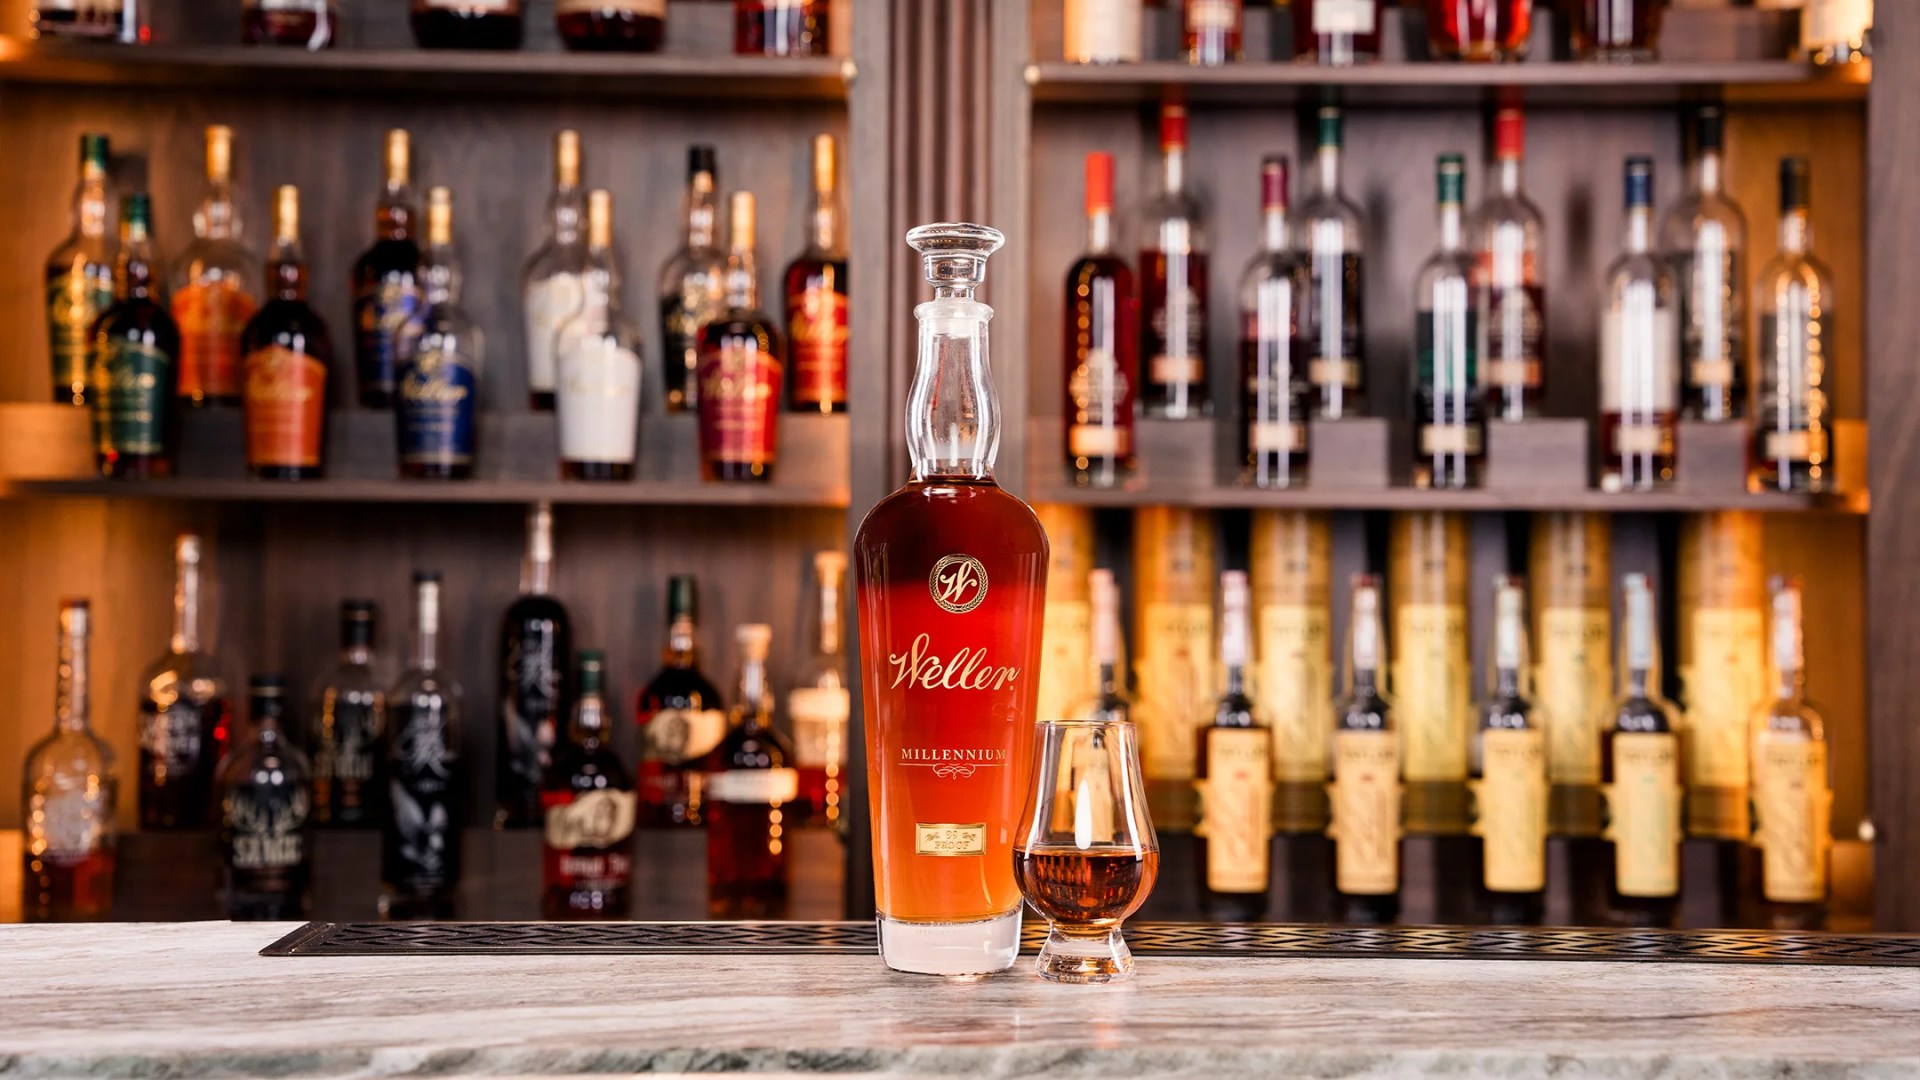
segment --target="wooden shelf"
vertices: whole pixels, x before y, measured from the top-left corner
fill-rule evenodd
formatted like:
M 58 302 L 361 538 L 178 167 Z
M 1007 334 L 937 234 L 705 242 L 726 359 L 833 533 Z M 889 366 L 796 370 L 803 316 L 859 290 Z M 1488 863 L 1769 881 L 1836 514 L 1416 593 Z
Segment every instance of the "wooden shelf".
M 346 479 L 299 482 L 185 477 L 162 480 L 117 480 L 102 478 L 0 482 L 0 498 L 75 497 L 143 498 L 209 502 L 232 502 L 525 504 L 545 500 L 556 504 L 738 506 L 844 509 L 849 503 L 845 486 L 789 484 L 769 485 L 663 482 L 592 483 L 569 481 L 502 480 L 432 481 Z
M 1035 486 L 1022 493 L 1031 502 L 1107 507 L 1169 505 L 1213 509 L 1264 508 L 1346 510 L 1560 511 L 1619 512 L 1690 512 L 1737 509 L 1759 511 L 1865 514 L 1869 505 L 1866 495 L 1801 496 L 1730 491 L 1724 494 L 1668 491 L 1612 494 L 1590 489 L 1532 491 L 1475 489 L 1460 491 L 1435 491 L 1408 487 L 1261 489 L 1248 486 L 1140 486 L 1100 489 L 1059 484 Z
M 573 53 L 561 51 L 475 51 L 345 48 L 317 51 L 239 45 L 123 46 L 86 43 L 36 42 L 0 35 L 0 83 L 210 87 L 271 85 L 281 88 L 352 90 L 385 94 L 456 90 L 468 93 L 563 94 L 589 91 L 605 95 L 674 99 L 744 99 L 844 101 L 853 73 L 852 61 L 836 57 L 773 59 L 759 57 Z

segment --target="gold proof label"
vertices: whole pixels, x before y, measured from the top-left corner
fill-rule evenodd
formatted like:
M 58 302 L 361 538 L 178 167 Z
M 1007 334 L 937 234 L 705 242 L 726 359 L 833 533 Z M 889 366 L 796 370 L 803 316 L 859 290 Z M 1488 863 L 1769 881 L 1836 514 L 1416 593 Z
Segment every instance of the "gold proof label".
M 1557 785 L 1597 785 L 1602 777 L 1599 720 L 1610 697 L 1610 615 L 1606 609 L 1558 607 L 1542 610 L 1537 683 L 1538 710 L 1542 714 L 1547 742 L 1549 779 Z
M 1401 793 L 1398 744 L 1394 733 L 1343 731 L 1334 733 L 1333 781 L 1328 788 L 1333 820 L 1328 832 L 1335 844 L 1337 890 L 1350 895 L 1382 895 L 1398 891 L 1399 843 L 1401 832 Z
M 1145 604 L 1141 621 L 1143 629 L 1138 675 L 1142 710 L 1143 765 L 1149 779 L 1190 780 L 1194 777 L 1194 751 L 1197 728 L 1210 718 L 1207 687 L 1213 676 L 1213 611 L 1211 603 L 1156 603 Z
M 1213 728 L 1207 733 L 1206 778 L 1193 783 L 1200 803 L 1199 820 L 1193 831 L 1207 843 L 1207 888 L 1218 893 L 1265 893 L 1270 879 L 1269 860 L 1273 786 L 1269 773 L 1270 731 L 1258 728 Z
M 1678 893 L 1681 832 L 1681 789 L 1678 773 L 1678 745 L 1673 733 L 1615 733 L 1612 743 L 1614 781 L 1602 789 L 1609 817 L 1605 837 L 1614 843 L 1617 891 L 1628 897 L 1667 897 Z
M 1484 885 L 1490 890 L 1500 892 L 1535 892 L 1545 888 L 1548 784 L 1546 770 L 1546 740 L 1542 731 L 1532 730 L 1489 730 L 1482 733 L 1482 779 L 1470 782 L 1477 808 L 1473 832 L 1484 841 Z
M 1748 726 L 1767 694 L 1764 654 L 1764 618 L 1758 608 L 1701 608 L 1693 611 L 1686 627 L 1690 638 L 1689 663 L 1681 673 L 1687 706 L 1685 716 L 1690 742 L 1687 766 L 1689 786 L 1743 789 L 1748 786 Z
M 984 823 L 965 824 L 915 823 L 915 851 L 916 855 L 951 857 L 984 855 L 986 847 L 986 827 Z
M 1789 742 L 1763 738 L 1757 767 L 1758 845 L 1762 848 L 1764 896 L 1769 902 L 1822 902 L 1827 896 L 1832 794 L 1828 781 L 1826 744 L 1818 742 Z
M 1467 615 L 1464 607 L 1455 604 L 1402 604 L 1397 613 L 1394 670 L 1401 725 L 1405 738 L 1405 776 L 1408 781 L 1464 781 L 1468 772 L 1468 719 L 1470 711 L 1467 648 Z
M 1275 744 L 1273 770 L 1275 780 L 1318 783 L 1326 780 L 1331 691 L 1330 616 L 1326 608 L 1268 604 L 1259 610 L 1259 693 L 1271 714 Z
M 1091 604 L 1084 600 L 1049 599 L 1045 605 L 1043 620 L 1043 645 L 1037 707 L 1039 720 L 1070 719 L 1071 710 L 1092 695 L 1091 677 Z

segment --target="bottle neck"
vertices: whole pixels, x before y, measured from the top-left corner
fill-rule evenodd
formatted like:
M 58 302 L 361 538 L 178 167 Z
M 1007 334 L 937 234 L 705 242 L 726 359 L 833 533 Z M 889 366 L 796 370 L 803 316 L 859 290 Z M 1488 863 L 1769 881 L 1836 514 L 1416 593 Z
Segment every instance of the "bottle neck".
M 376 234 L 380 239 L 393 240 L 409 240 L 413 238 L 413 223 L 414 215 L 410 190 L 406 184 L 389 181 L 376 212 Z
M 683 616 L 673 619 L 669 626 L 667 643 L 664 653 L 664 663 L 671 667 L 683 669 L 693 669 L 697 663 L 696 640 L 696 625 L 691 617 Z
M 1268 206 L 1262 210 L 1262 242 L 1264 251 L 1270 254 L 1284 253 L 1289 249 L 1287 211 L 1285 206 Z
M 1464 248 L 1464 231 L 1462 207 L 1457 203 L 1448 202 L 1439 204 L 1439 249 L 1445 252 L 1458 252 Z
M 1721 191 L 1723 180 L 1723 162 L 1719 151 L 1715 150 L 1702 151 L 1697 159 L 1693 171 L 1693 179 L 1696 190 L 1702 193 L 1717 194 Z
M 152 245 L 146 234 L 142 232 L 126 239 L 117 276 L 117 291 L 124 299 L 152 299 L 154 270 Z
M 101 239 L 107 236 L 110 224 L 110 195 L 105 174 L 95 175 L 90 171 L 84 173 L 76 189 L 74 200 L 74 218 L 78 232 L 83 237 Z
M 1381 629 L 1377 613 L 1356 614 L 1351 632 L 1349 674 L 1352 697 L 1367 698 L 1378 696 L 1379 684 Z
M 548 201 L 548 213 L 553 241 L 558 245 L 571 246 L 580 242 L 582 196 L 579 186 L 561 183 L 556 186 Z
M 1642 206 L 1628 207 L 1627 216 L 1626 249 L 1628 253 L 1645 254 L 1651 250 L 1652 225 L 1652 212 L 1650 207 Z
M 728 252 L 724 281 L 727 306 L 747 311 L 757 309 L 757 280 L 754 254 L 751 248 L 735 247 Z
M 598 693 L 582 693 L 576 705 L 571 730 L 572 737 L 575 742 L 591 748 L 600 745 L 607 736 L 608 724 L 604 697 Z
M 301 250 L 296 242 L 283 239 L 276 243 L 269 265 L 269 291 L 276 299 L 293 301 L 304 300 L 307 292 L 307 269 Z
M 1108 207 L 1089 212 L 1087 219 L 1087 250 L 1090 255 L 1107 255 L 1113 250 L 1112 215 Z
M 815 190 L 809 219 L 813 253 L 818 256 L 830 256 L 838 251 L 837 211 L 833 192 Z
M 1338 146 L 1320 146 L 1316 153 L 1316 166 L 1319 190 L 1322 194 L 1330 196 L 1338 192 L 1340 185 L 1340 176 L 1341 154 Z
M 1184 191 L 1185 159 L 1186 153 L 1184 147 L 1171 147 L 1163 150 L 1163 180 L 1165 193 L 1178 194 Z
M 840 607 L 840 587 L 837 581 L 823 582 L 821 587 L 817 647 L 817 654 L 824 657 L 837 656 L 841 650 Z
M 1777 681 L 1777 695 L 1780 701 L 1791 702 L 1800 700 L 1804 695 L 1803 637 L 1799 617 L 1799 599 L 1797 593 L 1785 601 L 1777 597 L 1773 631 L 1773 650 Z M 1778 610 L 1790 606 L 1790 610 Z
M 89 641 L 84 633 L 63 633 L 59 643 L 55 706 L 57 731 L 78 732 L 87 730 L 89 718 Z
M 174 623 L 170 650 L 177 655 L 198 652 L 200 645 L 199 627 L 201 595 L 199 566 L 194 562 L 182 561 L 178 564 L 174 604 Z
M 1000 436 L 1000 415 L 988 354 L 988 326 L 993 309 L 972 299 L 971 289 L 937 288 L 936 298 L 915 308 L 919 323 L 917 365 L 907 411 L 907 439 L 915 479 L 991 479 Z
M 416 626 L 413 641 L 412 663 L 414 668 L 423 671 L 432 671 L 437 669 L 437 656 L 438 634 L 437 627 L 424 626 Z
M 1779 224 L 1778 245 L 1781 252 L 1794 255 L 1805 255 L 1810 245 L 1811 229 L 1806 208 L 1793 208 L 1783 212 Z
M 425 301 L 429 306 L 456 303 L 459 290 L 460 274 L 455 251 L 451 244 L 435 244 L 430 246 L 423 261 L 425 287 L 424 291 Z
M 687 239 L 689 250 L 709 249 L 715 246 L 715 236 L 717 209 L 711 185 L 695 184 L 689 189 Z
M 521 579 L 521 591 L 523 595 L 547 595 L 551 592 L 552 576 L 552 560 L 550 556 L 530 555 L 523 559 Z
M 239 224 L 229 182 L 224 179 L 211 179 L 204 199 L 194 218 L 196 234 L 201 238 L 213 240 L 228 240 L 238 236 Z
M 1237 698 L 1245 696 L 1245 680 L 1244 665 L 1239 663 L 1231 663 L 1226 666 L 1226 680 L 1225 693 L 1227 697 Z
M 1517 157 L 1503 157 L 1496 162 L 1495 173 L 1495 182 L 1497 190 L 1503 195 L 1511 197 L 1520 195 L 1522 178 L 1521 159 Z
M 341 655 L 342 662 L 347 665 L 364 667 L 370 665 L 372 660 L 372 652 L 370 644 L 358 642 L 349 642 L 342 648 Z
M 767 684 L 764 660 L 749 656 L 742 661 L 738 683 L 738 704 L 739 724 L 749 728 L 763 727 L 767 708 Z

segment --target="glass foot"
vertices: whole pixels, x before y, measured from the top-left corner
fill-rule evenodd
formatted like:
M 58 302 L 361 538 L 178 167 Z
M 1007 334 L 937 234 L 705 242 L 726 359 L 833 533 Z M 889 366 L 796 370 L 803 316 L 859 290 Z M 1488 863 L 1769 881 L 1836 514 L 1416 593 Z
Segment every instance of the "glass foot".
M 1055 924 L 1037 959 L 1036 968 L 1040 976 L 1051 981 L 1074 983 L 1111 983 L 1127 980 L 1134 972 L 1134 959 L 1118 927 L 1106 933 L 1089 936 L 1068 936 Z

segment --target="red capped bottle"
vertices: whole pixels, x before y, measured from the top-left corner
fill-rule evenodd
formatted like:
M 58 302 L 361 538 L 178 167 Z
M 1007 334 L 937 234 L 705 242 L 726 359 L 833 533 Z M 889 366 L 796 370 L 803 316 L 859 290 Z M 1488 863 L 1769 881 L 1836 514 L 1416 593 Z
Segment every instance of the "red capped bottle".
M 1108 153 L 1091 153 L 1085 163 L 1087 251 L 1069 270 L 1066 283 L 1065 402 L 1065 453 L 1071 475 L 1078 486 L 1111 487 L 1123 481 L 1133 470 L 1135 458 L 1134 376 L 1138 369 L 1137 304 L 1131 267 L 1113 251 L 1113 157 Z

